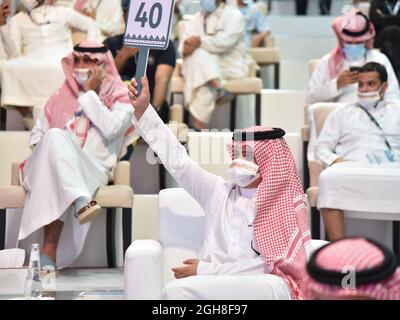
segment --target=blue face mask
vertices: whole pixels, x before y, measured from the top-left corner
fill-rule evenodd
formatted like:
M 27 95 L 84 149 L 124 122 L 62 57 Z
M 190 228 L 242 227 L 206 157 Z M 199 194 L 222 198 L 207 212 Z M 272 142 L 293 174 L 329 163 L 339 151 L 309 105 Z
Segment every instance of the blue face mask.
M 216 10 L 216 7 L 215 0 L 200 0 L 200 4 L 202 11 L 206 13 L 210 13 Z
M 347 60 L 351 61 L 355 61 L 360 60 L 364 58 L 366 53 L 366 49 L 364 44 L 344 44 L 343 52 Z

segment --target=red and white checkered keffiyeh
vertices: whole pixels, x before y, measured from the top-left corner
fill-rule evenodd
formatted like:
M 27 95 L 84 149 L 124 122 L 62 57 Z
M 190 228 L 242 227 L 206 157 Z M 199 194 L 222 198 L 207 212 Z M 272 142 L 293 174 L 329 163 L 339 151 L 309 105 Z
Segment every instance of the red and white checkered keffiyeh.
M 254 223 L 254 230 L 257 247 L 265 259 L 271 273 L 281 277 L 285 280 L 291 290 L 293 299 L 302 299 L 303 295 L 298 284 L 306 278 L 306 264 L 307 260 L 305 248 L 306 243 L 310 241 L 310 232 L 307 217 L 307 209 L 306 200 L 295 163 L 289 147 L 284 138 L 273 140 L 234 142 L 234 148 L 246 146 L 250 146 L 253 150 L 255 158 L 259 166 L 262 179 L 257 191 L 257 211 Z M 270 131 L 270 128 L 260 127 L 252 127 L 242 131 L 249 132 Z
M 50 98 L 45 107 L 45 114 L 51 128 L 65 129 L 67 123 L 78 109 L 79 88 L 78 83 L 74 75 L 74 56 L 87 56 L 91 59 L 97 59 L 99 65 L 103 65 L 106 75 L 102 84 L 98 95 L 105 105 L 111 109 L 115 102 L 130 104 L 127 86 L 122 82 L 115 65 L 111 52 L 101 53 L 92 53 L 74 51 L 63 59 L 62 63 L 66 79 L 62 87 Z M 103 47 L 103 45 L 92 41 L 85 41 L 80 46 L 86 48 L 96 48 Z M 135 130 L 132 126 L 128 131 L 126 135 L 130 134 Z
M 352 37 L 344 34 L 342 29 L 345 29 L 353 32 L 357 32 L 361 31 L 365 28 L 367 23 L 366 19 L 362 16 L 357 13 L 361 13 L 357 10 L 351 10 L 343 15 L 335 18 L 332 24 L 333 31 L 334 31 L 337 38 L 338 43 L 336 47 L 332 52 L 329 61 L 329 72 L 331 79 L 335 78 L 342 70 L 345 59 L 343 51 L 344 43 L 354 43 L 352 42 L 358 43 L 365 42 L 366 48 L 368 49 L 372 49 L 374 44 L 375 36 L 375 28 L 373 24 L 369 22 L 369 27 L 368 32 L 361 36 L 357 37 Z
M 384 259 L 384 255 L 382 251 L 372 243 L 363 238 L 352 238 L 338 241 L 328 245 L 321 250 L 316 258 L 316 264 L 320 269 L 338 272 L 342 272 L 350 267 L 357 272 L 370 270 L 381 265 Z M 321 283 L 310 277 L 306 280 L 302 286 L 307 299 L 344 299 L 361 298 L 381 300 L 400 300 L 400 269 L 396 270 L 395 274 L 384 280 L 376 283 L 357 286 L 357 281 L 355 288 L 344 288 L 340 286 L 332 285 Z

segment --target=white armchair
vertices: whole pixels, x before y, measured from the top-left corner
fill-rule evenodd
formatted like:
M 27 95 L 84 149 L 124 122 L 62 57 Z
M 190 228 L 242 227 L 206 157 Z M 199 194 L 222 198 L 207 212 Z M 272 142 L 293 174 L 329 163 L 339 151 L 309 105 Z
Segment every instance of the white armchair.
M 162 289 L 169 283 L 175 279 L 170 268 L 181 265 L 183 260 L 197 257 L 203 242 L 204 236 L 204 212 L 197 202 L 188 193 L 182 189 L 167 189 L 160 192 L 159 197 L 159 219 L 158 223 L 159 237 L 159 241 L 153 240 L 137 240 L 128 249 L 125 256 L 124 282 L 125 290 L 125 298 L 128 300 L 159 300 Z M 326 243 L 325 241 L 313 241 L 307 250 L 309 254 Z

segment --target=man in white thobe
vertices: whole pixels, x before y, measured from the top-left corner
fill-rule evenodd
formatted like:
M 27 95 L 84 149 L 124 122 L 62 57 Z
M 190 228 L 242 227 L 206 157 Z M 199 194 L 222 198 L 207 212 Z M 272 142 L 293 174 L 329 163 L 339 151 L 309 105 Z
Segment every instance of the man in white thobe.
M 373 25 L 366 16 L 356 10 L 338 17 L 334 20 L 332 26 L 338 41 L 337 47 L 330 53 L 324 56 L 319 62 L 309 82 L 309 87 L 306 99 L 306 103 L 311 105 L 308 109 L 308 120 L 310 128 L 310 137 L 308 149 L 308 160 L 314 160 L 315 151 L 316 135 L 315 124 L 313 116 L 313 108 L 312 104 L 322 102 L 338 102 L 336 103 L 348 102 L 353 103 L 357 101 L 357 92 L 358 74 L 357 69 L 368 62 L 376 62 L 385 66 L 388 74 L 388 88 L 384 98 L 390 100 L 400 99 L 399 83 L 390 62 L 386 56 L 378 51 L 373 49 L 373 45 L 375 38 L 375 30 Z
M 330 240 L 339 239 L 345 237 L 345 230 L 343 210 L 370 212 L 400 213 L 400 204 L 397 187 L 400 183 L 400 101 L 389 101 L 384 99 L 388 86 L 387 81 L 388 77 L 384 66 L 374 63 L 368 63 L 359 70 L 359 102 L 342 106 L 335 109 L 326 120 L 316 145 L 317 157 L 328 168 L 321 173 L 319 181 L 318 207 L 321 211 Z
M 400 98 L 400 94 L 399 85 L 391 63 L 386 56 L 378 51 L 373 49 L 373 45 L 375 37 L 375 30 L 373 24 L 360 11 L 353 16 L 348 14 L 336 18 L 333 23 L 333 28 L 338 40 L 338 45 L 333 51 L 322 58 L 318 64 L 310 80 L 307 98 L 307 103 L 310 104 L 321 102 L 355 102 L 357 99 L 357 87 L 358 79 L 357 74 L 357 69 L 368 62 L 376 62 L 384 65 L 388 74 L 388 89 L 385 98 L 391 100 Z
M 223 80 L 243 78 L 248 75 L 248 67 L 249 61 L 246 57 L 246 47 L 244 41 L 245 19 L 236 6 L 230 5 L 223 0 L 200 0 L 202 10 L 194 15 L 187 25 L 179 50 L 184 59 L 182 71 L 185 82 L 184 92 L 185 102 L 189 107 L 195 129 L 204 129 L 209 122 L 217 100 L 221 103 L 232 97 L 223 88 Z
M 150 96 L 147 79 L 143 79 L 143 93 L 138 96 L 136 79 L 131 81 L 130 92 L 138 132 L 154 151 L 177 182 L 182 187 L 196 199 L 205 212 L 205 240 L 198 259 L 190 259 L 184 262 L 185 266 L 172 269 L 177 280 L 164 287 L 161 299 L 302 299 L 302 293 L 298 285 L 306 274 L 305 270 L 306 256 L 305 247 L 310 239 L 310 232 L 307 224 L 305 198 L 295 164 L 289 148 L 283 138 L 284 130 L 259 127 L 249 128 L 235 134 L 233 143 L 228 146 L 234 160 L 229 170 L 230 181 L 225 181 L 220 177 L 207 172 L 189 158 L 185 149 L 161 120 L 150 104 Z
M 22 116 L 26 118 L 26 127 L 30 127 L 29 121 L 32 117 L 30 107 L 44 105 L 54 91 L 63 84 L 64 76 L 60 62 L 72 49 L 71 28 L 76 28 L 87 33 L 88 39 L 98 40 L 100 36 L 99 28 L 93 20 L 80 14 L 69 8 L 53 6 L 52 1 L 41 0 L 37 1 L 24 0 L 25 11 L 19 13 L 12 17 L 10 23 L 10 33 L 15 47 L 17 58 L 9 60 L 1 69 L 2 77 L 2 105 L 17 106 Z
M 126 88 L 119 76 L 110 53 L 106 47 L 91 41 L 87 41 L 76 47 L 72 53 L 62 60 L 66 78 L 64 85 L 53 95 L 40 115 L 30 137 L 29 144 L 33 150 L 32 154 L 21 167 L 21 181 L 28 193 L 25 202 L 19 233 L 19 240 L 31 240 L 44 230 L 44 243 L 41 251 L 43 263 L 64 268 L 71 264 L 80 254 L 92 221 L 101 209 L 93 199 L 98 188 L 108 183 L 113 175 L 113 171 L 125 148 L 130 142 L 128 133 L 132 132 L 132 116 L 133 110 L 130 104 Z

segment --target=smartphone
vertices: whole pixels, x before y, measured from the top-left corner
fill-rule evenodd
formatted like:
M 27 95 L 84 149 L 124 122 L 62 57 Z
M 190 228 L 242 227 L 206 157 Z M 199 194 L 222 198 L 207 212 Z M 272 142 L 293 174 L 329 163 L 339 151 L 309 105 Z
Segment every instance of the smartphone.
M 351 68 L 350 66 L 350 71 L 353 72 L 358 72 L 361 68 L 362 67 L 353 66 Z

